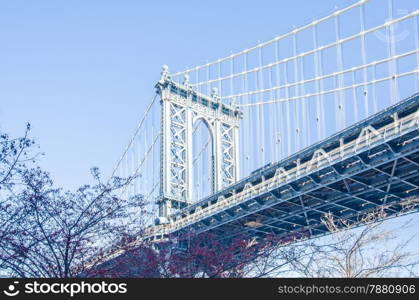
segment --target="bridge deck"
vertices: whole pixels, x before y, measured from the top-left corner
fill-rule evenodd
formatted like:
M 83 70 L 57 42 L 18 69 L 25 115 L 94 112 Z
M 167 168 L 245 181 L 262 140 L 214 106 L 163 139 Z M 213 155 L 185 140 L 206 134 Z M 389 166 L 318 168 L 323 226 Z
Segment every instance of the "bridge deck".
M 405 100 L 287 158 L 254 171 L 251 175 L 215 194 L 187 207 L 173 216 L 170 223 L 148 228 L 146 235 L 155 241 L 164 238 L 169 234 L 179 234 L 191 230 L 196 232 L 213 231 L 226 238 L 241 233 L 256 235 L 274 234 L 285 239 L 323 234 L 328 231 L 321 222 L 321 217 L 328 212 L 332 212 L 335 216 L 351 219 L 358 218 L 368 212 L 382 206 L 389 217 L 407 212 L 407 207 L 414 210 L 418 208 L 417 198 L 419 182 L 419 142 L 418 138 L 419 94 L 416 94 Z

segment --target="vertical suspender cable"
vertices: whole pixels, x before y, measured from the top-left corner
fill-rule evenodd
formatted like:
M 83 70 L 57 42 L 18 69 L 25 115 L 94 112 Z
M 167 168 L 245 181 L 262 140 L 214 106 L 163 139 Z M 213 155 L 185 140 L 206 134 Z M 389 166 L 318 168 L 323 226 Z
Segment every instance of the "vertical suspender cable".
M 415 37 L 415 41 L 416 49 L 419 49 L 419 15 L 417 15 L 414 19 L 414 28 L 413 33 Z M 415 87 L 415 92 L 419 91 L 419 73 L 416 73 Z M 416 68 L 419 69 L 419 52 L 417 52 L 416 55 Z
M 234 73 L 234 58 L 231 58 L 230 61 L 230 74 L 228 75 L 233 75 Z M 231 96 L 234 92 L 234 84 L 232 76 L 230 79 L 230 94 Z
M 221 72 L 221 67 L 222 69 L 221 62 L 219 62 L 218 65 L 218 79 L 217 77 L 218 85 L 218 96 L 221 97 L 223 95 L 222 90 Z
M 156 147 L 153 148 L 152 152 L 151 167 L 153 171 L 152 172 L 152 178 L 153 178 L 152 182 L 152 186 L 153 188 L 158 181 L 157 179 L 156 181 L 156 169 L 155 158 L 156 150 L 155 152 Z M 154 139 L 155 133 L 156 135 L 159 131 L 159 124 L 156 124 L 155 111 L 155 109 L 153 109 L 152 117 L 153 131 L 152 129 L 153 134 L 152 135 Z M 155 192 L 152 197 L 153 198 L 155 198 Z M 153 202 L 154 204 L 154 201 Z
M 395 55 L 395 37 L 394 26 L 392 22 L 388 27 L 388 49 L 389 53 L 388 54 L 390 59 L 389 64 L 389 75 L 393 76 L 390 82 L 390 93 L 391 97 L 390 102 L 392 104 L 399 100 L 397 86 L 397 67 L 396 62 L 394 57 Z M 394 19 L 393 4 L 393 0 L 388 0 L 389 19 L 392 20 Z
M 261 147 L 260 150 L 260 162 L 259 166 L 261 166 L 265 164 L 265 156 L 264 152 L 265 152 L 264 136 L 265 132 L 264 127 L 264 106 L 262 105 L 258 106 L 259 118 L 259 130 L 258 134 L 260 139 L 259 146 Z M 258 75 L 258 89 L 261 90 L 263 89 L 263 74 L 262 70 L 259 70 Z M 260 68 L 263 64 L 263 56 L 262 47 L 260 47 L 259 50 L 259 66 Z M 263 93 L 259 93 L 259 101 L 263 101 Z
M 259 122 L 260 116 L 260 106 L 256 106 L 255 118 L 255 122 L 252 122 L 253 126 L 252 127 L 253 132 L 252 133 L 252 139 L 253 141 L 257 141 L 257 144 L 255 148 L 255 157 L 256 158 L 252 159 L 253 164 L 253 168 L 251 169 L 255 169 L 259 167 L 261 163 L 260 161 L 260 157 L 259 152 L 261 145 L 261 139 L 259 135 L 258 136 L 258 132 L 257 128 L 261 129 L 260 128 L 259 126 L 260 120 Z M 259 77 L 259 71 L 258 71 L 254 73 L 254 90 L 258 89 Z M 260 98 L 260 94 L 256 93 L 252 98 L 253 103 L 254 102 L 258 102 Z
M 275 126 L 275 130 L 276 136 L 274 137 L 277 144 L 275 148 L 277 150 L 275 158 L 276 162 L 277 161 L 281 158 L 282 158 L 284 151 L 283 153 L 282 145 L 284 144 L 281 138 L 283 130 L 282 127 L 284 114 L 283 113 L 282 107 L 283 103 L 276 103 L 275 106 L 275 115 L 274 119 L 276 122 Z M 275 68 L 276 74 L 276 86 L 280 86 L 280 73 L 279 64 L 276 64 Z M 275 44 L 275 61 L 279 61 L 279 43 L 278 40 Z M 280 91 L 278 88 L 275 92 L 277 100 L 278 99 L 280 98 Z
M 210 68 L 209 65 L 206 69 L 206 78 L 208 82 L 210 79 Z M 210 93 L 211 91 L 210 92 L 211 87 L 210 89 L 210 84 L 208 83 L 206 84 L 207 88 L 206 94 L 209 95 L 210 95 Z
M 360 27 L 361 33 L 362 33 L 360 38 L 361 40 L 361 50 L 362 64 L 365 65 L 367 60 L 366 52 L 365 29 L 365 16 L 364 5 L 359 6 L 360 18 Z M 364 82 L 363 89 L 363 99 L 359 99 L 364 102 L 364 110 L 365 116 L 366 118 L 369 114 L 369 103 L 368 87 L 366 83 L 367 81 L 367 72 L 366 68 L 363 68 L 363 84 Z
M 194 83 L 199 83 L 199 71 L 196 71 L 195 74 L 195 80 L 196 82 Z M 200 85 L 196 87 L 196 89 L 197 91 L 202 93 L 202 85 L 201 87 Z
M 251 130 L 252 116 L 250 112 L 250 108 L 246 108 L 247 112 L 248 120 L 245 120 L 246 127 L 245 129 L 246 135 L 244 135 L 248 138 L 247 143 L 244 143 L 246 156 L 245 157 L 247 167 L 247 171 L 246 173 L 247 175 L 250 171 L 251 149 L 250 147 L 252 135 L 251 137 Z M 248 90 L 248 55 L 246 52 L 244 55 L 244 68 L 246 72 L 245 71 L 244 82 L 244 89 L 247 94 Z M 247 95 L 243 97 L 245 97 L 247 103 L 250 103 L 249 97 L 251 96 Z
M 138 164 L 138 160 L 139 156 L 138 151 L 138 140 L 137 137 L 134 141 L 133 146 L 134 154 L 133 152 L 134 158 L 134 170 Z M 135 180 L 134 185 L 134 193 L 135 195 L 138 194 L 138 180 Z
M 125 149 L 123 153 L 112 172 L 111 176 L 109 177 L 111 178 L 115 175 L 117 170 L 118 170 L 126 155 L 132 145 L 133 142 L 136 137 L 140 132 L 143 127 L 143 125 L 151 109 L 157 98 L 157 94 L 155 94 L 151 102 L 148 106 L 144 114 L 135 131 Z
M 302 98 L 301 101 L 301 109 L 302 117 L 301 128 L 302 142 L 302 146 L 301 148 L 308 146 L 309 142 L 309 135 L 310 133 L 308 125 L 308 113 L 307 104 L 308 106 L 307 98 Z M 301 57 L 300 60 L 300 81 L 304 81 L 305 76 L 304 57 Z M 300 96 L 302 96 L 306 95 L 304 83 L 299 85 L 300 87 Z M 298 44 L 298 39 L 297 42 Z
M 335 21 L 335 32 L 337 44 L 336 48 L 337 52 L 337 71 L 340 72 L 343 70 L 343 55 L 342 44 L 340 41 L 340 16 L 336 15 L 334 19 Z M 346 124 L 344 100 L 344 90 L 339 90 L 337 94 L 338 94 L 338 115 L 337 113 L 338 120 L 336 120 L 338 131 L 344 128 Z M 342 89 L 344 85 L 343 75 L 344 74 L 340 73 L 337 78 L 338 84 L 338 88 Z
M 319 78 L 320 74 L 320 59 L 319 57 L 321 53 L 318 49 L 317 25 L 318 24 L 314 24 L 312 28 L 313 39 L 314 49 L 317 49 L 314 54 L 314 58 L 315 76 L 316 80 L 315 81 L 316 95 L 317 93 L 316 100 L 316 115 L 315 119 L 316 123 L 316 137 L 317 141 L 321 139 L 321 102 L 320 104 L 321 95 L 319 95 L 320 90 L 320 86 L 321 80 L 316 78 Z
M 326 123 L 325 110 L 324 99 L 324 95 L 320 95 L 320 139 L 321 139 L 325 138 L 326 134 Z M 319 75 L 323 77 L 323 53 L 320 49 L 319 62 Z M 324 91 L 324 84 L 323 80 L 320 80 L 320 91 Z
M 267 161 L 275 161 L 277 155 L 276 154 L 277 149 L 276 138 L 275 133 L 277 129 L 275 122 L 275 117 L 277 117 L 274 110 L 276 109 L 276 104 L 270 104 L 267 110 L 268 116 L 269 128 L 267 128 L 269 132 L 267 143 L 267 154 L 269 149 L 269 156 L 267 157 Z M 273 87 L 273 67 L 269 68 L 269 87 Z M 275 92 L 271 89 L 270 95 L 270 99 L 273 100 L 275 99 Z
M 375 79 L 376 81 L 376 65 L 375 63 L 372 67 L 372 81 L 373 79 L 372 88 L 372 99 L 373 109 L 373 113 L 377 113 L 378 112 L 377 101 L 376 84 Z
M 144 152 L 145 154 L 148 148 L 148 140 L 150 131 L 149 126 L 149 117 L 146 122 L 146 129 L 144 133 Z M 142 173 L 142 175 L 143 175 L 141 180 L 144 181 L 144 194 L 148 194 L 148 177 L 150 176 L 145 176 L 147 175 L 144 173 L 148 171 L 147 166 L 147 159 L 145 162 L 145 167 Z
M 352 87 L 353 101 L 352 99 L 353 103 L 354 123 L 355 122 L 359 121 L 358 105 L 357 96 L 357 91 L 355 87 L 354 86 Z M 352 84 L 354 85 L 355 83 L 355 72 L 353 71 L 351 72 L 352 80 Z
M 290 101 L 286 101 L 286 121 L 287 121 L 285 133 L 287 136 L 287 156 L 291 156 L 291 129 L 290 110 Z M 285 85 L 288 85 L 288 67 L 288 63 L 285 63 L 284 74 L 285 81 Z M 289 99 L 289 85 L 285 89 L 286 99 Z
M 300 150 L 301 131 L 299 111 L 300 112 L 299 106 L 300 108 L 300 101 L 295 101 L 294 106 L 294 127 L 296 131 L 295 134 L 295 149 L 293 150 L 297 151 Z M 297 48 L 296 34 L 294 31 L 292 35 L 293 41 L 293 53 L 294 59 L 293 57 L 294 67 L 294 81 L 296 84 L 299 80 L 298 73 L 298 67 Z M 300 96 L 299 91 L 299 85 L 294 86 L 295 96 Z

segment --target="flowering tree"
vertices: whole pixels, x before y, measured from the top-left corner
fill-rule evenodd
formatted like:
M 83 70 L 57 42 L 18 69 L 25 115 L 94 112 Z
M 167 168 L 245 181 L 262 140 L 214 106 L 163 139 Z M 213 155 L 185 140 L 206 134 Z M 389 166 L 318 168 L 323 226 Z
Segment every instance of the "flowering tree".
M 385 210 L 370 213 L 354 223 L 343 219 L 335 219 L 331 213 L 324 215 L 323 223 L 334 235 L 331 243 L 320 240 L 310 240 L 308 231 L 303 231 L 280 238 L 276 236 L 255 237 L 243 235 L 227 238 L 209 232 L 198 234 L 192 232 L 179 236 L 171 236 L 163 243 L 146 243 L 142 238 L 148 215 L 144 198 L 140 195 L 125 197 L 123 191 L 134 178 L 122 178 L 114 177 L 104 183 L 97 168 L 92 169 L 94 184 L 83 186 L 72 192 L 55 187 L 49 174 L 36 166 L 36 158 L 40 155 L 33 140 L 28 137 L 30 129 L 29 124 L 22 138 L 12 139 L 6 134 L 0 134 L 0 270 L 10 276 L 25 277 L 156 277 L 176 278 L 274 277 L 284 276 L 335 277 L 360 277 L 394 275 L 401 270 L 411 270 L 418 265 L 417 253 L 404 252 L 406 243 L 399 243 L 392 249 L 384 251 L 382 245 L 396 237 L 394 232 L 380 231 L 380 222 L 385 216 Z M 415 198 L 403 203 L 406 213 L 416 208 L 419 201 Z M 357 231 L 352 229 L 362 225 L 362 229 Z
M 2 248 L 16 236 L 20 236 L 21 232 L 15 225 L 21 223 L 26 216 L 27 210 L 23 207 L 17 206 L 11 201 L 11 196 L 17 194 L 22 187 L 23 181 L 23 175 L 26 171 L 29 165 L 38 155 L 31 151 L 35 146 L 35 142 L 29 138 L 30 124 L 27 124 L 24 136 L 19 138 L 10 138 L 8 134 L 4 133 L 0 133 L 0 247 Z M 0 251 L 0 267 L 3 262 L 4 253 Z
M 30 129 L 29 124 L 23 138 L 11 139 L 5 134 L 1 135 L 0 162 L 0 268 L 6 271 L 8 275 L 22 277 L 124 277 L 128 276 L 143 277 L 243 277 L 256 272 L 250 270 L 249 265 L 257 259 L 268 258 L 276 242 L 273 236 L 258 241 L 244 236 L 238 236 L 229 240 L 220 240 L 212 232 L 196 235 L 191 233 L 180 237 L 171 237 L 166 243 L 150 245 L 141 241 L 142 231 L 148 216 L 145 210 L 146 203 L 141 196 L 123 197 L 121 192 L 134 178 L 112 178 L 104 183 L 97 168 L 91 169 L 95 184 L 82 186 L 74 192 L 66 191 L 55 187 L 49 174 L 36 167 L 36 159 L 39 154 L 35 149 L 36 145 L 28 136 Z M 129 218 L 133 211 L 137 212 L 137 218 Z
M 203 233 L 199 234 L 189 233 L 178 237 L 170 237 L 167 241 L 157 244 L 141 244 L 138 248 L 132 247 L 112 256 L 107 262 L 98 266 L 91 274 L 103 277 L 152 277 L 175 278 L 230 278 L 253 277 L 269 277 L 288 271 L 293 262 L 301 259 L 307 255 L 306 245 L 292 245 L 273 236 L 268 236 L 257 239 L 253 237 L 239 236 L 228 239 L 223 239 L 213 233 Z
M 228 242 L 222 242 L 213 233 L 204 233 L 199 235 L 189 234 L 185 235 L 179 238 L 173 238 L 163 243 L 151 245 L 142 244 L 138 247 L 124 250 L 120 255 L 116 255 L 106 263 L 99 266 L 92 274 L 104 277 L 154 277 L 177 278 L 195 278 L 200 277 L 204 278 L 213 277 L 243 277 L 244 266 L 250 261 L 255 258 L 258 252 L 261 249 L 262 245 L 243 238 L 235 238 Z
M 21 277 L 73 277 L 88 273 L 95 265 L 103 262 L 106 258 L 108 248 L 116 249 L 134 236 L 140 235 L 145 223 L 145 202 L 142 196 L 123 197 L 122 191 L 133 179 L 115 177 L 106 182 L 102 182 L 99 170 L 93 167 L 92 172 L 95 183 L 91 185 L 85 185 L 72 192 L 56 188 L 48 173 L 35 166 L 28 163 L 36 158 L 36 154 L 31 156 L 35 143 L 28 137 L 29 125 L 24 138 L 12 140 L 5 134 L 1 135 L 0 154 L 0 195 L 0 268 L 6 271 L 9 275 Z M 133 211 L 140 213 L 144 218 L 128 218 Z
M 241 277 L 244 265 L 256 255 L 258 248 L 261 248 L 261 244 L 254 243 L 254 240 L 249 240 L 243 237 L 236 237 L 228 241 L 221 241 L 214 233 L 205 233 L 198 235 L 188 234 L 181 237 L 179 243 L 185 247 L 179 248 L 174 248 L 170 254 L 167 265 L 168 272 L 165 274 L 174 277 Z

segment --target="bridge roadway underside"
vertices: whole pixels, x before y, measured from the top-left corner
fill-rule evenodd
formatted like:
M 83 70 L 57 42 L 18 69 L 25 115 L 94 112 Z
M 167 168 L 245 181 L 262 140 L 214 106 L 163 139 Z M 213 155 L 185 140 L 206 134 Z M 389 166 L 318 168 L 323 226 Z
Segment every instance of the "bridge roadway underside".
M 177 235 L 192 231 L 197 233 L 212 232 L 225 239 L 240 235 L 263 237 L 267 235 L 275 235 L 285 242 L 295 239 L 308 238 L 327 234 L 328 230 L 321 221 L 325 214 L 331 212 L 335 217 L 356 221 L 372 211 L 382 208 L 385 213 L 385 219 L 418 210 L 419 176 L 419 146 L 417 116 L 419 99 L 417 94 L 408 104 L 404 103 L 392 109 L 402 116 L 401 108 L 408 106 L 410 113 L 416 114 L 414 125 L 409 130 L 395 134 L 389 139 L 385 139 L 371 147 L 365 147 L 359 151 L 355 151 L 351 156 L 306 173 L 295 180 L 279 184 L 233 206 L 229 206 L 173 232 Z M 263 181 L 272 176 L 277 165 L 267 170 L 262 170 L 251 178 L 252 182 Z M 376 127 L 377 120 L 386 123 L 391 112 L 394 120 L 394 113 L 388 110 L 381 120 L 379 116 L 363 123 Z M 211 204 L 210 199 L 200 204 L 204 207 Z
M 211 231 L 225 238 L 241 234 L 263 237 L 268 234 L 272 234 L 286 241 L 290 240 L 327 234 L 328 230 L 321 221 L 325 214 L 331 212 L 335 217 L 358 221 L 364 215 L 382 206 L 387 217 L 393 217 L 417 209 L 419 203 L 415 202 L 418 194 L 419 176 L 419 153 L 418 149 L 419 143 L 416 141 L 408 146 L 403 152 L 393 153 L 384 146 L 371 149 L 369 153 L 385 152 L 380 155 L 371 159 L 367 159 L 367 153 L 363 153 L 345 161 L 346 164 L 354 164 L 343 172 L 338 172 L 339 166 L 331 166 L 301 179 L 297 182 L 283 186 L 256 197 L 246 203 L 241 203 L 239 207 L 221 212 L 216 216 L 203 220 L 194 227 L 197 232 Z M 410 138 L 405 136 L 398 141 Z M 302 188 L 299 183 L 305 183 Z

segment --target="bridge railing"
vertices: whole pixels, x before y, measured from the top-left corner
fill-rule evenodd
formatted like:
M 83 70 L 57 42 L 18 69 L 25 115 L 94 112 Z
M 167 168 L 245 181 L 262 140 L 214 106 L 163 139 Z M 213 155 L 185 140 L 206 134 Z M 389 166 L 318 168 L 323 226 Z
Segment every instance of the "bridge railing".
M 317 170 L 330 165 L 371 147 L 405 133 L 419 128 L 419 109 L 417 111 L 403 118 L 394 120 L 393 122 L 377 130 L 373 129 L 364 128 L 357 138 L 339 147 L 314 158 L 285 172 L 277 172 L 271 179 L 263 180 L 260 184 L 253 186 L 249 186 L 242 191 L 235 194 L 227 198 L 222 198 L 214 204 L 208 206 L 204 208 L 198 209 L 193 213 L 172 222 L 173 223 L 147 228 L 145 236 L 161 235 L 168 234 L 183 228 L 193 223 L 220 211 L 227 209 L 252 198 L 273 188 L 285 183 L 291 182 L 305 175 L 312 173 Z

